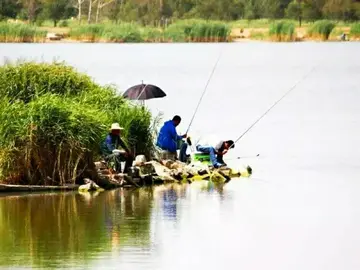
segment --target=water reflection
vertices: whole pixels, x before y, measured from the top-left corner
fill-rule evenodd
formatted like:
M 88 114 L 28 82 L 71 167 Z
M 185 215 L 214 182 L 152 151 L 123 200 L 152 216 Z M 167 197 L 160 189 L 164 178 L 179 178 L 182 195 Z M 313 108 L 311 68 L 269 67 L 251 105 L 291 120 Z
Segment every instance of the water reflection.
M 106 252 L 128 246 L 137 246 L 146 247 L 149 243 L 149 222 L 152 194 L 145 190 L 128 191 L 122 190 L 116 190 L 97 194 L 60 193 L 48 194 L 36 194 L 24 196 L 9 196 L 0 198 L 0 266 L 11 266 L 9 265 L 55 267 L 67 265 L 82 265 L 92 258 L 96 258 L 101 252 Z
M 213 194 L 221 199 L 224 195 L 223 186 L 210 185 L 207 181 L 190 184 L 172 184 L 134 190 L 124 190 L 120 189 L 98 193 L 55 193 L 23 195 L 12 195 L 0 197 L 0 266 L 24 266 L 57 268 L 62 267 L 81 267 L 88 264 L 113 262 L 115 266 L 119 262 L 131 263 L 144 262 L 148 259 L 152 260 L 164 251 L 166 240 L 178 234 L 179 226 L 190 206 L 194 209 L 193 197 L 199 202 L 199 196 Z

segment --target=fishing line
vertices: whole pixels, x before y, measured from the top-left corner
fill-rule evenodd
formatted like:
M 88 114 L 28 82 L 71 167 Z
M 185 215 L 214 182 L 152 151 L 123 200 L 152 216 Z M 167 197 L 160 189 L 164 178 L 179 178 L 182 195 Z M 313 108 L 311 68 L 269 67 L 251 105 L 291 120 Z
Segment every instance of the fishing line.
M 209 77 L 205 87 L 200 98 L 196 108 L 192 117 L 189 125 L 187 130 L 185 134 L 187 134 L 189 131 L 195 117 L 202 100 L 205 93 L 209 84 L 220 59 L 222 54 L 222 50 L 221 50 L 217 60 L 215 64 Z
M 269 113 L 272 108 L 273 108 L 283 99 L 292 91 L 296 88 L 296 86 L 306 78 L 316 67 L 315 66 L 298 81 L 278 100 L 267 110 L 266 109 L 265 113 L 260 116 L 245 132 L 237 138 L 233 145 L 237 142 L 255 126 L 263 117 Z

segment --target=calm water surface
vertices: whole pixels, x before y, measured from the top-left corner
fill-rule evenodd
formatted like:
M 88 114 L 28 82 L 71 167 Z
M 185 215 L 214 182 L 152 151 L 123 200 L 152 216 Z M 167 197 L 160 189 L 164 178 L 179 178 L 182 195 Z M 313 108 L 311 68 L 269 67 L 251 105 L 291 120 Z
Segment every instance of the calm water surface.
M 138 45 L 92 44 L 0 44 L 0 62 L 22 58 L 42 61 L 63 60 L 92 76 L 98 83 L 115 84 L 122 90 L 143 81 L 159 85 L 167 94 L 167 98 L 146 102 L 154 113 L 164 112 L 164 121 L 178 113 L 184 118 L 178 132 L 185 131 L 220 51 L 222 56 L 189 134 L 210 135 L 225 139 L 237 137 L 267 109 L 309 71 L 316 67 L 303 81 L 244 137 L 228 157 L 230 165 L 237 166 L 250 164 L 254 171 L 253 178 L 233 180 L 224 187 L 208 187 L 206 182 L 181 186 L 175 185 L 132 191 L 115 190 L 90 196 L 75 193 L 57 194 L 12 195 L 0 197 L 0 267 L 40 267 L 57 268 L 62 267 L 132 269 L 315 269 L 360 269 L 360 196 L 360 164 L 360 43 L 304 43 L 284 44 L 255 42 L 230 44 L 145 44 Z M 234 159 L 239 156 L 252 156 L 260 153 L 260 158 Z

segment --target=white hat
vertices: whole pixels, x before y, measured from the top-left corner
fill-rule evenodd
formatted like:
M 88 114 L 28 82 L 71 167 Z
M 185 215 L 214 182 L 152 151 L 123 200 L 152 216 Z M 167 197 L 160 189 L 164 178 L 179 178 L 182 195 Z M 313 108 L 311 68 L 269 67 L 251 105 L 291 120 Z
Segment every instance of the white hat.
M 117 123 L 113 123 L 111 126 L 111 130 L 124 130 L 124 128 L 123 128 Z

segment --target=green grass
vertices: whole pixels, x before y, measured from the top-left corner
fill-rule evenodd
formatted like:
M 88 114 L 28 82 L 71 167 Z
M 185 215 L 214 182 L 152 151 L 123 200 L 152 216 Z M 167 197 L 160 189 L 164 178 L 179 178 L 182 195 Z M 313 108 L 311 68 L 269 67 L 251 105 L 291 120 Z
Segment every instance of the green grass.
M 291 21 L 287 21 L 286 20 L 282 21 L 278 21 L 270 25 L 269 30 L 269 35 L 272 40 L 279 41 L 294 41 L 295 37 L 295 23 Z
M 124 138 L 130 149 L 139 154 L 150 155 L 153 147 L 153 131 L 151 127 L 152 116 L 148 110 L 130 104 L 116 93 L 116 89 L 95 84 L 88 76 L 76 72 L 73 68 L 60 63 L 48 64 L 22 63 L 17 65 L 8 65 L 0 68 L 0 181 L 19 184 L 36 184 L 59 185 L 67 183 L 73 183 L 93 173 L 93 161 L 99 157 L 99 145 L 106 135 L 112 122 L 119 122 L 124 128 Z
M 100 24 L 84 25 L 76 26 L 71 29 L 69 34 L 70 38 L 77 40 L 84 40 L 92 42 L 97 42 L 101 41 L 106 42 L 144 42 L 144 37 L 142 29 L 139 25 L 130 23 L 123 23 L 118 25 L 112 24 Z
M 174 42 L 224 42 L 229 41 L 230 37 L 231 28 L 229 24 L 223 22 L 217 21 L 195 20 L 182 20 L 184 21 L 179 21 L 172 24 L 166 29 L 164 34 L 167 41 Z
M 229 25 L 225 23 L 215 21 L 195 20 L 184 20 L 172 24 L 164 30 L 152 27 L 143 27 L 137 24 L 129 23 L 123 23 L 118 25 L 110 24 L 84 25 L 71 28 L 70 34 L 70 38 L 78 40 L 86 40 L 92 42 L 97 42 L 101 41 L 106 42 L 185 42 L 221 42 L 228 41 L 229 39 L 231 29 Z
M 360 38 L 360 23 L 355 23 L 351 26 L 350 30 L 350 34 L 352 38 Z
M 265 33 L 260 31 L 256 31 L 252 30 L 250 33 L 250 39 L 255 40 L 266 40 L 268 37 L 269 36 Z
M 242 19 L 244 20 L 238 20 L 231 23 L 231 26 L 234 28 L 268 28 L 269 24 L 270 24 L 274 21 L 267 19 L 248 20 Z
M 7 23 L 1 22 L 0 23 L 0 42 L 6 43 L 7 42 L 44 42 L 46 37 L 46 31 L 41 30 L 35 27 L 24 24 Z
M 322 20 L 315 22 L 313 25 L 309 26 L 308 31 L 308 36 L 311 38 L 320 39 L 326 41 L 324 40 L 328 40 L 331 33 L 335 27 L 335 23 L 329 20 Z

